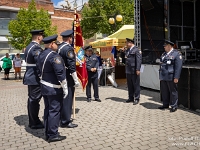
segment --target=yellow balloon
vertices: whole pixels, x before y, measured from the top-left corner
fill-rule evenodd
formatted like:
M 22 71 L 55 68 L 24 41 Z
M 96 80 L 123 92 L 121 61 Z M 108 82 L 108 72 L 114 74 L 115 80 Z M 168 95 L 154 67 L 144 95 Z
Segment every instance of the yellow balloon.
M 117 15 L 116 18 L 117 21 L 120 22 L 121 22 L 123 17 L 121 16 L 123 15 Z
M 109 22 L 110 24 L 114 24 L 115 23 L 115 19 L 113 18 L 109 18 Z

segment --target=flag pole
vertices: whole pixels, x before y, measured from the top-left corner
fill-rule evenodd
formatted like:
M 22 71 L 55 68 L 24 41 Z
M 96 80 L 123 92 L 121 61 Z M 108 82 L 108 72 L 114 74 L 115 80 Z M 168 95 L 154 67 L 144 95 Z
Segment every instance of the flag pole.
M 73 22 L 74 30 L 74 51 L 76 47 L 76 17 L 77 9 L 77 5 L 76 0 L 75 0 L 74 5 L 74 24 Z M 76 94 L 75 96 L 75 92 L 74 90 L 73 104 L 73 119 L 77 118 L 76 117 L 75 114 L 75 100 Z

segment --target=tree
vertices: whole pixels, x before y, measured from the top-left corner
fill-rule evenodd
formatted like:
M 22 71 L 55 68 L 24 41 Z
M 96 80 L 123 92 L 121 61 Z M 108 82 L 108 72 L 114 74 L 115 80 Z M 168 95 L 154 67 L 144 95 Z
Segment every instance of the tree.
M 95 33 L 112 34 L 125 24 L 127 25 L 130 24 L 134 24 L 134 0 L 119 0 L 115 1 L 111 0 L 89 0 L 87 5 L 84 6 L 82 10 L 82 16 L 81 25 L 83 33 L 84 38 L 88 38 L 93 37 Z M 119 14 L 123 16 L 123 21 L 121 22 L 116 22 L 116 24 L 112 25 L 108 23 L 109 18 L 113 17 L 118 14 Z
M 31 30 L 40 29 L 44 29 L 45 31 L 45 35 L 48 36 L 56 33 L 56 27 L 51 25 L 53 24 L 51 22 L 50 16 L 47 11 L 43 10 L 45 9 L 39 9 L 41 10 L 37 11 L 35 2 L 36 1 L 32 0 L 29 5 L 28 8 L 29 9 L 21 8 L 20 9 L 15 20 L 11 20 L 9 23 L 8 28 L 10 32 L 11 36 L 8 37 L 9 43 L 15 48 L 21 50 L 27 46 L 31 41 L 31 36 L 30 32 Z

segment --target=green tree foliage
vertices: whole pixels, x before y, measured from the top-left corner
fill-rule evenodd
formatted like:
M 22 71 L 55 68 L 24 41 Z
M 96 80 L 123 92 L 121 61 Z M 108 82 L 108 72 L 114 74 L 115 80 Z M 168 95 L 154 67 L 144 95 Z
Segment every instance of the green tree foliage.
M 39 9 L 41 10 L 37 11 L 35 2 L 36 1 L 32 0 L 29 5 L 28 8 L 29 9 L 21 8 L 20 9 L 15 20 L 11 20 L 9 23 L 8 28 L 10 32 L 11 36 L 8 37 L 9 41 L 14 48 L 21 50 L 27 46 L 31 41 L 31 36 L 30 31 L 32 30 L 39 29 L 43 29 L 45 30 L 45 34 L 46 36 L 51 35 L 56 33 L 56 27 L 51 25 L 53 24 L 51 22 L 50 16 L 47 11 L 43 10 L 45 9 Z
M 110 35 L 116 31 L 122 26 L 126 24 L 127 25 L 134 24 L 134 0 L 89 0 L 88 5 L 85 5 L 82 10 L 82 17 L 81 24 L 84 38 L 88 38 L 92 37 L 96 33 L 101 33 Z M 116 20 L 116 24 L 113 25 L 109 24 L 109 18 L 113 17 L 117 14 L 119 14 L 123 16 L 123 21 L 121 22 L 117 22 Z

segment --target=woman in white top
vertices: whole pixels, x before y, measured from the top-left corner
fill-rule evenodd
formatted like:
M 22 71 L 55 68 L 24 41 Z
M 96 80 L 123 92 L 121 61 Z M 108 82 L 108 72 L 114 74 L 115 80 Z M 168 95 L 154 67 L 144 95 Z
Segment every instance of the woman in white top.
M 13 66 L 15 70 L 15 79 L 17 79 L 17 72 L 19 75 L 19 79 L 23 79 L 21 77 L 21 70 L 22 58 L 21 60 L 20 55 L 18 52 L 13 60 Z

